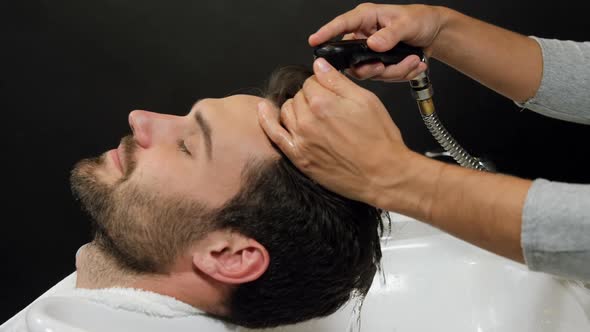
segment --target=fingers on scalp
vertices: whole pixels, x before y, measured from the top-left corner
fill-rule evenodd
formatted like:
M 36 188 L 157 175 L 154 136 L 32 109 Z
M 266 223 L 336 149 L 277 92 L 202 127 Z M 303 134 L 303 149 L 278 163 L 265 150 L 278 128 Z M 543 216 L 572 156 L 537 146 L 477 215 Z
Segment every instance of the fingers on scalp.
M 299 90 L 296 94 L 293 99 L 292 106 L 295 112 L 301 113 L 305 111 L 306 108 L 308 108 L 307 101 L 305 96 L 303 90 Z
M 288 99 L 282 106 L 280 112 L 280 120 L 281 122 L 284 126 L 287 131 L 291 132 L 296 129 L 296 126 L 297 120 L 295 112 L 293 110 L 293 99 Z
M 258 117 L 260 125 L 261 125 L 266 133 L 270 136 L 274 130 L 274 124 L 279 121 L 276 115 L 271 112 L 268 105 L 266 101 L 263 101 L 258 104 Z
M 290 136 L 288 132 L 280 125 L 278 116 L 271 114 L 269 110 L 263 106 L 258 114 L 259 114 L 260 123 L 263 130 L 270 139 L 272 141 L 280 147 L 283 151 L 287 152 L 286 149 L 289 149 L 292 145 Z

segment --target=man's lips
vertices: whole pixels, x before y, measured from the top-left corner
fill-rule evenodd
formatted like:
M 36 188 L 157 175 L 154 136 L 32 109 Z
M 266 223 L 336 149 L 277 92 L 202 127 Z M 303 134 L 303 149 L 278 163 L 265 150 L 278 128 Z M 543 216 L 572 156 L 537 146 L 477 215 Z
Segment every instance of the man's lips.
M 116 149 L 113 149 L 109 151 L 109 154 L 111 158 L 114 162 L 115 166 L 123 173 L 124 173 L 124 169 L 121 161 L 119 152 L 120 146 Z

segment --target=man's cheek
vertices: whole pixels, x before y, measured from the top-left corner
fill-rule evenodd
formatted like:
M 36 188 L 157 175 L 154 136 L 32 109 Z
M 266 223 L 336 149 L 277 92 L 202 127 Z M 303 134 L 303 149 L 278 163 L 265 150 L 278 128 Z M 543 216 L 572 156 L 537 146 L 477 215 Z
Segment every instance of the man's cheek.
M 189 172 L 187 176 L 186 171 L 178 168 L 173 168 L 165 162 L 153 162 L 146 165 L 139 165 L 127 182 L 126 185 L 134 187 L 144 194 L 152 195 L 156 195 L 160 197 L 174 197 L 180 195 L 184 195 L 191 193 L 190 186 L 192 179 Z

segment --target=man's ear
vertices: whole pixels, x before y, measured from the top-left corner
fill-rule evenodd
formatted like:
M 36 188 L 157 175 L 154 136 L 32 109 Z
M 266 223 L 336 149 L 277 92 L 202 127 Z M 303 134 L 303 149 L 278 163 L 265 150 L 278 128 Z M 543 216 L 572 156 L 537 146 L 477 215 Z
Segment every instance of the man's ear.
M 192 254 L 192 260 L 195 267 L 212 278 L 221 282 L 229 284 L 240 284 L 252 281 L 257 279 L 267 270 L 269 263 L 269 255 L 265 247 L 255 240 L 238 233 L 223 230 L 210 232 L 201 242 L 197 249 Z

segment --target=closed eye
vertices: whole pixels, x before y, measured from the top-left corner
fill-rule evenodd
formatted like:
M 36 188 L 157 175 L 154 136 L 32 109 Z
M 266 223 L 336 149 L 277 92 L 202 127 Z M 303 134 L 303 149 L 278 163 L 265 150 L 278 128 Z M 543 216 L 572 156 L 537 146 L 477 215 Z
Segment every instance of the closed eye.
M 183 152 L 190 156 L 192 156 L 192 154 L 188 149 L 185 144 L 184 140 L 178 140 L 177 144 L 179 149 Z

